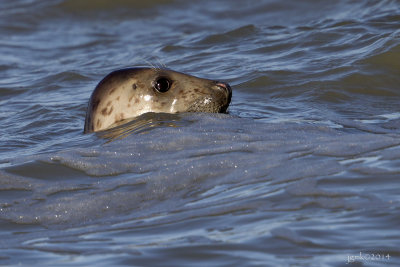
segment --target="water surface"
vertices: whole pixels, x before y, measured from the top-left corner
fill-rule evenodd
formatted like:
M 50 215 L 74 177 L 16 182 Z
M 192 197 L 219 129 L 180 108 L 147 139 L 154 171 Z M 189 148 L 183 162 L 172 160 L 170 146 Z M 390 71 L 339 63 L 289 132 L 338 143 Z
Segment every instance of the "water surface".
M 203 1 L 194 3 L 176 0 L 123 1 L 66 0 L 52 1 L 21 0 L 2 3 L 0 10 L 0 224 L 0 265 L 147 266 L 339 266 L 398 266 L 400 262 L 399 242 L 400 204 L 398 181 L 400 176 L 400 3 L 396 1 Z M 234 89 L 229 114 L 147 114 L 119 128 L 100 134 L 82 134 L 88 98 L 98 82 L 112 70 L 134 66 L 162 66 L 201 77 L 229 82 Z

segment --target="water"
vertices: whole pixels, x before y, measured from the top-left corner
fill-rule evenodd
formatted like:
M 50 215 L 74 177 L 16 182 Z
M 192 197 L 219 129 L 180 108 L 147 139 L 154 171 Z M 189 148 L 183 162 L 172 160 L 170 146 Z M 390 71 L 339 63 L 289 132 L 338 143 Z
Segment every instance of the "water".
M 400 1 L 198 1 L 162 0 L 134 1 L 20 0 L 4 2 L 0 7 L 0 265 L 153 266 L 398 266 L 400 262 L 400 201 L 398 185 L 400 170 Z M 88 99 L 96 84 L 109 72 L 118 68 L 149 65 L 162 66 L 201 77 L 229 82 L 234 90 L 229 114 L 149 114 L 107 133 L 83 135 L 84 118 Z

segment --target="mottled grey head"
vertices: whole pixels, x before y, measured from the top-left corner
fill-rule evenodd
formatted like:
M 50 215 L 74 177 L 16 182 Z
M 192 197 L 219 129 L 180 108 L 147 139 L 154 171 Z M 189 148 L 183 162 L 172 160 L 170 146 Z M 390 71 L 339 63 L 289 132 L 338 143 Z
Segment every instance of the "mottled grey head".
M 144 68 L 129 68 L 115 71 L 109 74 L 97 85 L 90 98 L 86 115 L 84 133 L 100 131 L 108 128 L 114 124 L 123 120 L 136 117 L 147 112 L 162 112 L 167 113 L 190 112 L 210 112 L 217 113 L 226 112 L 230 102 L 232 94 L 230 86 L 226 83 L 204 79 L 173 71 L 164 69 Z

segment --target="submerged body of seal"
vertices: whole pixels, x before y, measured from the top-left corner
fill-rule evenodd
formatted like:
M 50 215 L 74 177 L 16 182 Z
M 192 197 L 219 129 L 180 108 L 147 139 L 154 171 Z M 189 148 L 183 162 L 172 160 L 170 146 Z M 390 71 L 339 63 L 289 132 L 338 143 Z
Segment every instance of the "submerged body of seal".
M 208 112 L 219 113 L 226 112 L 230 102 L 232 94 L 232 90 L 227 83 L 200 78 L 166 69 L 144 68 L 128 68 L 115 71 L 109 74 L 97 85 L 90 98 L 86 115 L 84 131 L 86 133 L 99 131 L 107 129 L 114 124 L 123 120 L 133 118 L 147 112 L 160 112 L 167 113 L 190 112 Z

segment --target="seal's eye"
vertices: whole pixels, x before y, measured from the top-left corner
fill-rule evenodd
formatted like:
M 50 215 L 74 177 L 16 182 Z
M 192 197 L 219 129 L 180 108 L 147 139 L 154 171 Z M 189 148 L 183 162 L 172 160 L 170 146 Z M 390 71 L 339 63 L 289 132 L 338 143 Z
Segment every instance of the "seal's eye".
M 170 89 L 171 83 L 167 78 L 163 77 L 161 77 L 156 80 L 154 84 L 154 88 L 158 91 L 162 93 L 166 92 Z

